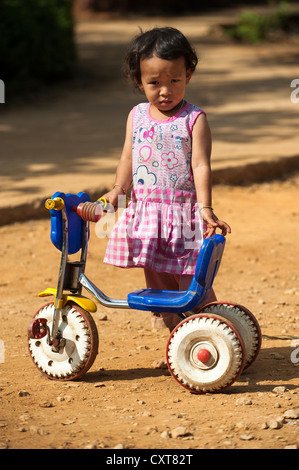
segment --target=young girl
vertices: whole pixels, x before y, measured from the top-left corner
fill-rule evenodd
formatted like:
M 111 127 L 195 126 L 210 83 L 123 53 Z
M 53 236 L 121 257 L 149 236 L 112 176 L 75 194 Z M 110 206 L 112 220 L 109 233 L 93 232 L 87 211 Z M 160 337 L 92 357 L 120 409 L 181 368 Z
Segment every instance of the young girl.
M 126 194 L 133 181 L 131 201 L 115 225 L 109 240 L 104 262 L 121 267 L 144 267 L 147 288 L 174 290 L 187 290 L 192 279 L 203 238 L 212 236 L 219 227 L 224 235 L 231 231 L 229 225 L 216 217 L 212 209 L 210 156 L 211 150 L 211 135 L 205 112 L 184 100 L 185 91 L 198 62 L 196 54 L 183 34 L 174 28 L 157 28 L 141 34 L 132 42 L 126 57 L 126 74 L 145 95 L 149 103 L 140 103 L 129 113 L 123 150 L 117 169 L 115 183 L 112 190 L 103 196 L 115 206 L 120 195 Z M 151 315 L 153 328 L 168 327 L 170 331 L 180 322 L 175 314 L 155 314 Z M 213 290 L 205 303 L 216 300 Z

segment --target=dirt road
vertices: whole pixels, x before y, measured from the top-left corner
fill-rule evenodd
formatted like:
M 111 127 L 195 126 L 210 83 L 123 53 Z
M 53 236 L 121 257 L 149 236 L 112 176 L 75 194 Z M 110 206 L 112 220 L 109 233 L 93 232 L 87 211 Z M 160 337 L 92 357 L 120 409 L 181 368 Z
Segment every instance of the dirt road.
M 151 368 L 152 362 L 164 355 L 168 334 L 163 330 L 152 330 L 148 313 L 99 308 L 94 315 L 100 338 L 99 354 L 91 370 L 78 382 L 56 383 L 41 375 L 29 357 L 26 340 L 26 327 L 36 311 L 45 302 L 35 295 L 49 286 L 56 287 L 59 263 L 59 253 L 49 241 L 49 220 L 40 220 L 1 227 L 2 261 L 0 288 L 1 301 L 1 335 L 5 348 L 5 360 L 0 365 L 1 375 L 0 386 L 1 406 L 0 437 L 1 448 L 110 448 L 121 447 L 131 449 L 217 449 L 221 448 L 260 449 L 282 449 L 288 446 L 298 446 L 299 398 L 298 359 L 294 340 L 264 338 L 261 351 L 257 359 L 224 394 L 192 395 L 182 387 L 165 371 Z M 259 321 L 264 336 L 298 335 L 299 281 L 297 232 L 299 212 L 296 202 L 299 197 L 299 176 L 283 182 L 242 187 L 216 186 L 214 198 L 218 213 L 231 223 L 233 232 L 228 238 L 224 258 L 214 286 L 220 300 L 238 302 L 251 310 Z M 97 239 L 92 229 L 87 268 L 88 276 L 108 295 L 124 298 L 129 291 L 145 286 L 140 270 L 122 270 L 101 264 L 107 240 Z M 180 437 L 171 437 L 177 427 L 185 428 Z

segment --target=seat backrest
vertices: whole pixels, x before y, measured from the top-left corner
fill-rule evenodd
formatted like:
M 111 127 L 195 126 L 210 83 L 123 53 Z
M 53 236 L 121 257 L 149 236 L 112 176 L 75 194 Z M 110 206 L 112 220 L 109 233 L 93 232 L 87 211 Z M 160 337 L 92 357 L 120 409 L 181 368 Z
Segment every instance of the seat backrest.
M 205 239 L 201 248 L 198 259 L 195 272 L 194 279 L 198 285 L 198 290 L 200 290 L 202 295 L 203 299 L 206 298 L 212 286 L 220 265 L 225 245 L 225 237 L 221 235 L 217 234 L 212 237 Z
M 58 197 L 64 200 L 68 221 L 68 253 L 71 254 L 77 253 L 82 247 L 82 239 L 83 241 L 82 233 L 84 222 L 77 214 L 78 213 L 72 211 L 72 206 L 77 206 L 82 202 L 90 202 L 89 194 L 81 192 L 77 195 L 71 194 L 65 194 L 61 192 L 56 192 L 52 197 L 52 199 Z M 51 219 L 51 240 L 55 247 L 61 251 L 63 244 L 63 227 L 62 214 L 60 210 L 50 209 Z

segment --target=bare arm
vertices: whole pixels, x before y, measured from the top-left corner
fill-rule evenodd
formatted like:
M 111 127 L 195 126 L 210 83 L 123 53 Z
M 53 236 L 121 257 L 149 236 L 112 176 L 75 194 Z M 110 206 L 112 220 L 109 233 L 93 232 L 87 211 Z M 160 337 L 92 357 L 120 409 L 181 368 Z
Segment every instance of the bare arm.
M 201 113 L 198 117 L 194 125 L 192 133 L 192 167 L 198 203 L 204 207 L 201 211 L 202 218 L 207 225 L 207 230 L 204 234 L 205 238 L 214 235 L 217 227 L 221 229 L 223 235 L 232 232 L 228 224 L 218 219 L 211 208 L 205 208 L 206 206 L 211 207 L 212 203 L 211 165 L 210 163 L 212 143 L 210 127 L 205 115 Z
M 132 142 L 133 138 L 132 119 L 132 110 L 128 116 L 126 128 L 126 133 L 125 140 L 122 152 L 117 168 L 116 172 L 115 185 L 113 189 L 107 193 L 102 196 L 109 202 L 113 205 L 117 205 L 118 196 L 124 194 L 129 188 L 131 184 L 132 180 Z

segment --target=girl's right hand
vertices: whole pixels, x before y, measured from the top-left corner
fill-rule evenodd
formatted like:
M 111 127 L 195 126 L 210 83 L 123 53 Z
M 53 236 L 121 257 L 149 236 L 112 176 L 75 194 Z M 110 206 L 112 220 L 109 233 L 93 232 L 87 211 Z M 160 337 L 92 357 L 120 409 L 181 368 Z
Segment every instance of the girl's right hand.
M 121 187 L 117 186 L 114 187 L 114 188 L 105 194 L 100 197 L 106 199 L 106 201 L 112 205 L 112 206 L 117 207 L 118 203 L 118 199 L 120 195 L 121 196 L 125 197 L 125 196 Z

